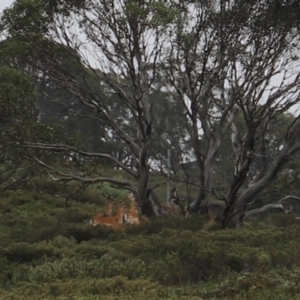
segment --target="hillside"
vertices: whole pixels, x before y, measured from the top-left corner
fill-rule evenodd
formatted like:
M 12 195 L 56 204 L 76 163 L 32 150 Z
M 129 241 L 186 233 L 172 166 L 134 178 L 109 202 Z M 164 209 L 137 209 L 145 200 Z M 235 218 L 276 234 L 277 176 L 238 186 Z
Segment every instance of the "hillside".
M 0 299 L 77 299 L 187 299 L 299 299 L 300 261 L 299 223 L 291 217 L 280 214 L 268 215 L 263 224 L 258 218 L 240 229 L 217 230 L 215 225 L 203 230 L 204 218 L 195 216 L 188 219 L 176 218 L 156 218 L 138 227 L 129 227 L 122 231 L 116 231 L 100 227 L 92 228 L 84 221 L 104 207 L 105 199 L 96 188 L 91 188 L 77 194 L 69 201 L 70 208 L 66 208 L 64 199 L 48 195 L 45 190 L 57 189 L 51 182 L 41 181 L 35 185 L 37 191 L 29 187 L 23 190 L 7 192 L 1 195 L 0 210 L 0 284 Z M 118 198 L 127 196 L 121 193 Z

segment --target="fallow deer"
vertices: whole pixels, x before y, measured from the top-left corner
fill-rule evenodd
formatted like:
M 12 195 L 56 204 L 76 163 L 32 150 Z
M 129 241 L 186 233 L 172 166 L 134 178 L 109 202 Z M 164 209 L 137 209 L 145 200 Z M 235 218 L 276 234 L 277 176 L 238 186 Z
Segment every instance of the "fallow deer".
M 98 214 L 97 215 L 101 217 L 111 217 L 113 208 L 113 206 L 115 203 L 114 199 L 109 195 L 108 194 L 106 206 L 105 209 L 105 211 L 103 211 Z
M 202 208 L 201 215 L 207 216 L 210 223 L 213 222 L 214 222 L 219 218 L 221 218 L 224 212 L 224 205 L 212 203 L 208 203 L 203 209 Z M 189 211 L 190 209 L 188 205 L 185 216 L 187 217 L 190 215 Z
M 203 213 L 204 215 L 208 214 L 208 220 L 211 222 L 216 222 L 216 220 L 222 218 L 224 211 L 224 205 L 218 204 L 210 203 L 204 208 Z
M 136 201 L 133 195 L 132 194 L 130 195 L 131 201 L 131 206 L 129 210 L 127 212 L 124 217 L 125 217 L 125 222 L 128 224 L 140 224 L 139 216 L 139 212 Z
M 171 199 L 169 203 L 167 204 L 162 205 L 167 214 L 168 215 L 178 217 L 183 215 L 183 214 L 179 206 L 176 204 L 176 200 L 175 199 Z
M 89 220 L 89 224 L 93 225 L 91 226 L 103 225 L 115 228 L 116 229 L 120 228 L 123 224 L 124 226 L 124 210 L 125 206 L 123 202 L 121 202 L 118 208 L 117 213 L 114 217 L 105 217 L 97 215 L 93 217 Z
M 128 215 L 128 220 L 129 224 L 138 224 L 140 223 L 139 218 L 139 212 L 135 199 L 132 199 L 131 203 L 131 207 Z
M 168 200 L 168 204 L 164 204 L 163 207 L 165 211 L 166 211 L 168 215 L 176 216 L 177 217 L 181 216 L 185 216 L 186 211 L 179 198 L 178 191 L 177 193 L 177 188 L 173 188 L 170 192 L 171 192 L 171 196 L 169 202 Z

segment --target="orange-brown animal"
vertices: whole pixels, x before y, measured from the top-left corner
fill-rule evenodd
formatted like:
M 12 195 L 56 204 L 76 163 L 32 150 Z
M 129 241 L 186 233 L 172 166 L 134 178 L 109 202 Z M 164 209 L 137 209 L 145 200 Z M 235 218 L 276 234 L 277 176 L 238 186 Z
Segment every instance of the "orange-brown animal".
M 215 222 L 217 219 L 221 219 L 224 212 L 224 205 L 215 203 L 208 203 L 203 209 L 202 213 L 201 214 L 205 216 L 207 216 L 209 222 Z M 190 213 L 189 212 L 189 207 L 186 212 L 186 217 L 188 217 Z
M 101 212 L 98 214 L 97 215 L 101 217 L 111 217 L 113 209 L 113 205 L 115 204 L 114 200 L 112 198 L 108 198 L 106 205 L 105 210 Z
M 185 214 L 182 212 L 180 207 L 175 203 L 175 199 L 171 199 L 168 204 L 166 204 L 162 205 L 164 209 L 165 210 L 167 215 L 174 216 L 178 216 L 176 217 L 182 216 Z
M 203 214 L 208 216 L 208 221 L 211 222 L 215 222 L 223 217 L 224 209 L 225 208 L 224 205 L 214 203 L 210 203 L 204 208 L 203 213 Z
M 133 195 L 131 194 L 130 193 L 131 202 L 131 206 L 129 210 L 126 213 L 124 217 L 126 223 L 129 224 L 140 224 L 139 213 L 138 207 L 135 199 Z
M 171 195 L 170 199 L 167 204 L 163 204 L 162 206 L 166 214 L 177 217 L 181 216 L 185 216 L 186 212 L 186 210 L 179 198 L 178 191 L 177 193 L 177 188 L 174 188 L 170 190 Z
M 121 226 L 125 224 L 124 221 L 124 217 L 125 211 L 124 213 L 125 206 L 123 202 L 121 202 L 118 208 L 116 215 L 112 217 L 100 216 L 99 214 L 93 217 L 89 220 L 89 224 L 93 225 L 91 226 L 103 225 L 115 228 L 116 229 L 120 228 Z

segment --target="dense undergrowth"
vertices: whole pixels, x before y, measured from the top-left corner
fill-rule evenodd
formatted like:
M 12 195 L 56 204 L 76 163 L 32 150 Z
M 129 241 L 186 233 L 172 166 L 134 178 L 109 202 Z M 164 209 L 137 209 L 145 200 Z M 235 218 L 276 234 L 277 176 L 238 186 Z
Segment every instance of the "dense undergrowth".
M 243 228 L 222 230 L 216 225 L 203 227 L 205 219 L 196 216 L 188 219 L 172 218 L 162 218 L 153 220 L 138 227 L 129 227 L 122 231 L 114 231 L 105 227 L 90 228 L 84 221 L 103 207 L 105 200 L 95 188 L 78 193 L 70 203 L 72 207 L 66 208 L 64 199 L 28 189 L 2 194 L 0 204 L 0 299 L 152 299 L 299 299 L 300 289 L 300 223 L 290 215 L 274 214 L 246 223 Z M 47 185 L 44 181 L 42 189 L 46 190 Z M 126 197 L 120 193 L 120 199 Z M 56 189 L 53 194 L 58 193 Z

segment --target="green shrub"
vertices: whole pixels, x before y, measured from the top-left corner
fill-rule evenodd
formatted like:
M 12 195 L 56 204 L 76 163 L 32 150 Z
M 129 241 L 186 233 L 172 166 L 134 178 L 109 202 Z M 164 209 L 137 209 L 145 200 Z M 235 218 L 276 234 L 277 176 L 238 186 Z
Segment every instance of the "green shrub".
M 75 257 L 63 257 L 58 260 L 45 260 L 42 264 L 38 264 L 33 266 L 28 266 L 24 265 L 13 274 L 12 282 L 26 281 L 34 283 L 49 283 L 58 279 L 62 280 L 86 278 L 108 278 L 120 275 L 124 276 L 130 279 L 134 279 L 139 278 L 145 275 L 145 270 L 143 267 L 143 263 L 140 259 L 124 258 L 121 260 L 107 254 L 105 254 L 99 259 L 94 258 L 88 260 L 83 258 L 79 259 Z
M 93 243 L 89 242 L 83 242 L 79 245 L 78 245 L 74 251 L 76 252 L 76 256 L 81 257 L 82 257 L 85 259 L 92 259 L 96 258 L 98 259 L 102 257 L 104 255 L 110 252 L 110 247 L 105 245 L 94 245 Z
M 218 299 L 231 300 L 264 299 L 280 300 L 284 299 L 295 300 L 299 299 L 300 288 L 298 284 L 299 279 L 299 273 L 292 274 L 280 269 L 263 274 L 261 272 L 251 273 L 239 274 L 225 278 L 221 276 L 218 280 L 200 285 L 170 286 L 164 286 L 153 282 L 147 279 L 142 279 L 130 280 L 122 276 L 118 276 L 111 278 L 100 279 L 76 278 L 67 281 L 59 280 L 55 280 L 48 283 L 34 283 L 22 282 L 18 286 L 11 290 L 2 290 L 1 299 L 22 299 L 26 300 L 51 299 L 99 299 L 114 300 L 118 299 L 131 300 L 141 300 L 145 299 L 152 300 L 158 300 L 162 299 L 169 300 L 179 299 L 184 300 Z
M 104 240 L 108 239 L 108 237 L 112 234 L 114 234 L 114 230 L 112 228 L 105 226 L 100 226 L 92 227 L 87 224 L 82 224 L 84 225 L 72 226 L 68 227 L 65 234 L 66 237 L 71 237 L 73 238 L 79 243 L 83 241 L 87 241 L 95 239 Z
M 65 223 L 82 223 L 86 220 L 90 218 L 91 216 L 89 213 L 85 212 L 83 212 L 77 208 L 66 208 L 68 209 L 64 209 L 56 210 L 54 215 L 53 213 L 53 215 L 58 222 Z
M 72 248 L 76 247 L 77 242 L 76 241 L 74 238 L 67 238 L 63 236 L 59 235 L 58 235 L 50 242 L 48 242 L 48 245 L 52 245 L 53 247 L 61 249 L 62 248 Z
M 177 218 L 165 216 L 161 217 L 150 219 L 150 222 L 143 223 L 139 226 L 129 226 L 126 230 L 127 235 L 134 235 L 138 234 L 149 235 L 158 233 L 165 229 L 172 229 L 185 230 L 198 231 L 203 228 L 206 221 L 204 217 L 198 216 L 194 216 L 184 219 L 186 218 Z
M 299 224 L 293 221 L 289 222 L 283 214 L 276 214 L 266 223 L 257 219 L 249 220 L 242 229 L 219 230 L 216 226 L 206 227 L 204 217 L 194 216 L 187 219 L 170 217 L 155 218 L 139 226 L 129 226 L 122 230 L 116 231 L 111 228 L 103 226 L 92 227 L 82 222 L 101 209 L 93 203 L 101 204 L 105 199 L 101 194 L 102 185 L 83 191 L 79 197 L 86 197 L 88 204 L 78 198 L 71 208 L 64 209 L 64 199 L 29 191 L 3 193 L 0 209 L 8 212 L 0 214 L 0 285 L 1 299 L 81 299 L 173 299 L 226 299 L 235 300 L 258 299 L 298 299 L 300 291 L 298 283 L 300 279 Z
M 1 269 L 0 276 L 0 285 L 4 285 L 5 284 L 12 279 L 12 274 L 13 274 L 12 270 L 12 266 L 11 262 L 4 257 L 1 257 L 0 260 L 0 271 Z M 0 252 L 1 254 L 1 249 Z
M 149 299 L 153 300 L 164 299 L 169 294 L 171 294 L 169 290 L 157 284 L 145 279 L 131 280 L 121 276 L 107 279 L 93 279 L 87 280 L 77 279 L 73 279 L 66 282 L 59 280 L 49 283 L 22 283 L 12 291 L 4 291 L 1 295 L 1 299 L 22 299 L 27 300 L 54 299 L 80 299 L 84 300 L 89 299 L 105 299 L 109 300 L 124 299 L 128 300 L 133 299 Z
M 35 261 L 45 257 L 59 257 L 59 255 L 55 250 L 53 247 L 49 247 L 49 245 L 44 244 L 36 245 L 32 245 L 25 243 L 18 243 L 16 244 L 6 248 L 2 248 L 0 249 L 1 257 L 5 257 L 8 261 L 15 263 L 27 263 Z

